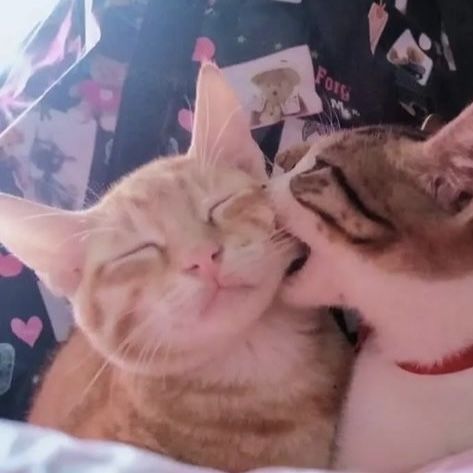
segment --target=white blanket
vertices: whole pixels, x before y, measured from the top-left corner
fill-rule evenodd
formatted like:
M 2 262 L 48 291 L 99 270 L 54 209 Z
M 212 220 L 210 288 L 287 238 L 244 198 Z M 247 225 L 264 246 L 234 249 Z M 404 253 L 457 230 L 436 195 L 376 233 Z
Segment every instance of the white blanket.
M 164 457 L 124 445 L 107 442 L 81 441 L 72 438 L 58 432 L 42 429 L 25 424 L 5 421 L 0 421 L 0 473 L 217 473 L 215 470 L 184 465 Z M 473 471 L 473 450 L 421 470 L 415 473 L 468 473 Z M 258 473 L 303 473 L 305 471 L 287 468 L 265 468 L 258 470 Z M 306 470 L 306 473 L 323 473 L 322 470 Z

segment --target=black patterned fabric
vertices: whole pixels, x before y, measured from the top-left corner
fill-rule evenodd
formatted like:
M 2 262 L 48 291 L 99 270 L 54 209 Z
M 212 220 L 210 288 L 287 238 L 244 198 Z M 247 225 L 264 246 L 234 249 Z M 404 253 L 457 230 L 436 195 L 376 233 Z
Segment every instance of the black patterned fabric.
M 96 198 L 96 189 L 103 187 L 121 98 L 121 91 L 128 68 L 127 64 L 134 48 L 145 6 L 143 2 L 131 0 L 127 2 L 97 2 L 97 12 L 102 34 L 101 40 L 92 52 L 77 66 L 34 108 L 0 140 L 0 191 L 65 208 L 80 208 L 83 204 Z M 70 310 L 66 302 L 51 295 L 38 281 L 34 274 L 0 246 L 0 417 L 18 420 L 24 419 L 34 387 L 38 382 L 44 365 L 58 343 L 66 340 L 71 324 Z M 27 86 L 35 87 L 36 75 Z
M 473 80 L 462 80 L 462 76 L 471 78 L 473 61 L 467 53 L 473 45 L 473 4 L 467 0 L 454 2 L 423 0 L 390 0 L 382 1 L 360 0 L 335 0 L 328 2 L 321 0 L 284 1 L 266 0 L 227 0 L 177 1 L 171 6 L 158 1 L 149 6 L 149 17 L 142 30 L 140 40 L 143 46 L 133 58 L 131 73 L 127 80 L 109 177 L 111 181 L 155 156 L 171 154 L 176 150 L 184 151 L 189 144 L 190 134 L 183 119 L 183 111 L 192 109 L 195 81 L 200 59 L 212 59 L 222 68 L 250 61 L 257 61 L 269 55 L 303 45 L 308 47 L 312 60 L 312 70 L 305 72 L 313 76 L 313 86 L 323 104 L 323 111 L 304 117 L 305 126 L 300 138 L 306 139 L 317 130 L 332 127 L 344 127 L 391 122 L 419 126 L 430 113 L 439 113 L 446 121 L 456 115 L 473 97 Z M 280 123 L 254 130 L 255 137 L 269 157 L 279 149 L 279 139 L 284 123 Z M 387 20 L 373 53 L 370 47 L 370 31 L 369 14 L 373 5 L 387 13 Z M 401 36 L 407 32 L 407 38 L 418 57 L 408 58 Z M 390 51 L 401 37 L 401 44 L 397 59 Z M 423 83 L 419 83 L 417 75 L 423 70 Z M 462 25 L 463 34 L 456 32 L 456 25 Z M 179 44 L 171 40 L 179 33 Z

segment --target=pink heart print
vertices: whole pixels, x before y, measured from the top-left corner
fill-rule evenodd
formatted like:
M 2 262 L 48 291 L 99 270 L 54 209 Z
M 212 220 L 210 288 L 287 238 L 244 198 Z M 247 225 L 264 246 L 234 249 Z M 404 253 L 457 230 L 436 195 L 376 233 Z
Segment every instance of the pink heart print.
M 197 38 L 192 58 L 195 62 L 211 61 L 214 56 L 216 49 L 215 45 L 211 39 L 207 37 L 201 37 Z
M 181 127 L 190 132 L 192 132 L 193 122 L 193 112 L 187 109 L 180 109 L 178 113 L 178 121 Z
M 11 329 L 14 334 L 21 340 L 33 348 L 43 329 L 43 323 L 41 319 L 36 316 L 32 316 L 25 322 L 21 319 L 16 317 L 11 320 Z
M 5 255 L 0 255 L 0 276 L 5 277 L 13 277 L 17 276 L 21 273 L 23 269 L 23 265 L 17 258 L 10 254 Z

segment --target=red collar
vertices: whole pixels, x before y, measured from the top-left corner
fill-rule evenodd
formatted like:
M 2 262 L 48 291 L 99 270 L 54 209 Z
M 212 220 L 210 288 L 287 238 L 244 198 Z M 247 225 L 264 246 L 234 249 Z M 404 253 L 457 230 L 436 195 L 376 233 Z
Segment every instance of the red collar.
M 446 357 L 439 362 L 431 365 L 424 365 L 414 361 L 396 362 L 397 366 L 402 369 L 413 374 L 424 375 L 438 375 L 449 374 L 458 372 L 473 368 L 473 345 L 468 347 Z M 372 331 L 369 327 L 362 325 L 359 331 L 359 338 L 357 348 L 359 350 L 369 336 Z

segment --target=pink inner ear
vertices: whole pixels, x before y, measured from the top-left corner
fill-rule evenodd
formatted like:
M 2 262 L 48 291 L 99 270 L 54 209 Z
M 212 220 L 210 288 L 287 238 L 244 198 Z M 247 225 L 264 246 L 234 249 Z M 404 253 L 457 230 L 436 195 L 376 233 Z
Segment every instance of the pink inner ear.
M 194 125 L 191 148 L 195 156 L 200 157 L 201 150 L 210 150 L 210 152 L 218 152 L 222 149 L 219 159 L 231 166 L 240 168 L 256 178 L 260 179 L 266 176 L 260 149 L 251 136 L 249 118 L 233 89 L 227 81 L 224 75 L 216 66 L 206 62 L 201 68 L 197 84 L 197 94 L 194 118 Z M 185 118 L 182 113 L 181 118 Z
M 81 268 L 85 249 L 83 235 L 86 230 L 90 228 L 90 220 L 89 216 L 92 210 L 80 212 L 67 211 L 50 207 L 34 202 L 0 193 L 0 242 L 24 264 L 36 272 L 45 274 L 46 281 L 50 281 L 49 285 L 57 288 L 62 295 L 69 294 L 76 289 L 80 278 L 77 274 L 76 268 Z
M 432 159 L 441 158 L 446 154 L 450 154 L 453 158 L 454 153 L 461 153 L 468 157 L 473 150 L 473 104 L 465 109 L 459 116 L 449 123 L 441 128 L 435 135 L 426 141 L 424 147 L 426 156 Z

